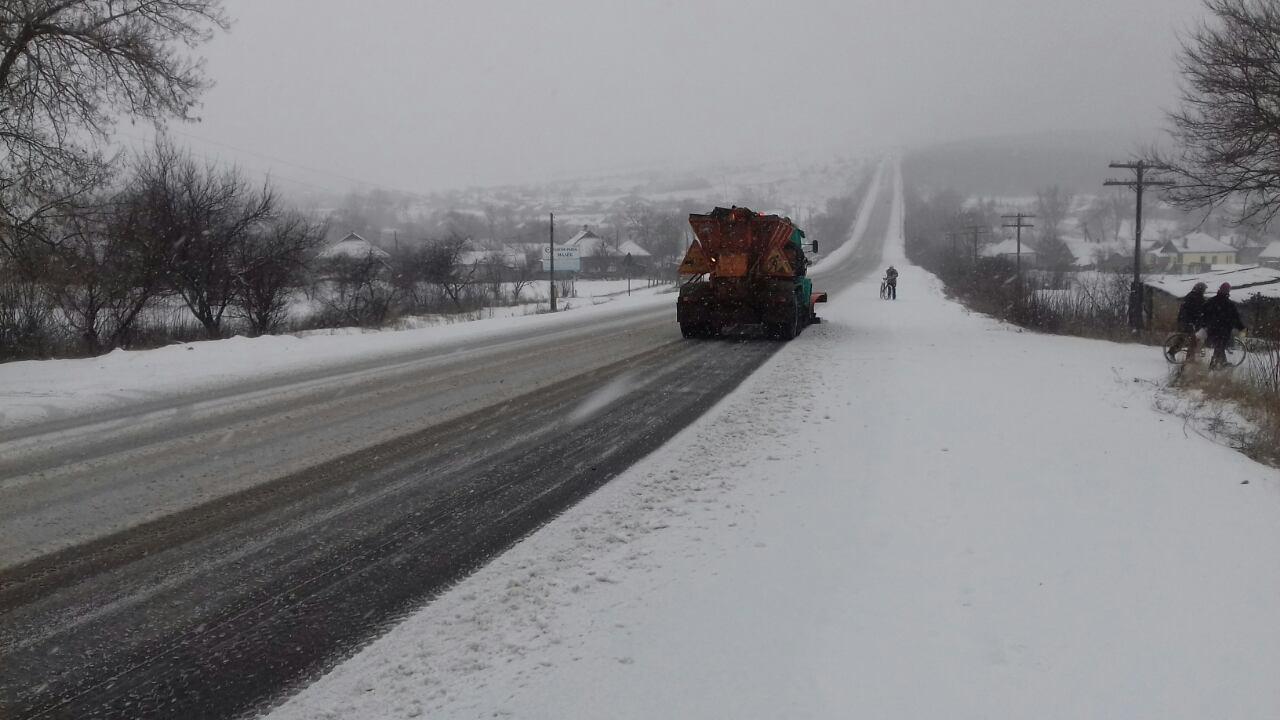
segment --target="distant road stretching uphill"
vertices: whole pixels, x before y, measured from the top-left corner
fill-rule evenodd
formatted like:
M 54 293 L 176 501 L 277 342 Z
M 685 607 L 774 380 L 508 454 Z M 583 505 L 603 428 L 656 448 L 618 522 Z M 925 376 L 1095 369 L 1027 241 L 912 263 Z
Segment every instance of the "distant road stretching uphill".
M 518 333 L 436 352 L 376 361 L 213 393 L 45 425 L 0 437 L 0 718 L 225 718 L 248 714 L 328 667 L 399 618 L 654 450 L 739 384 L 782 345 L 764 340 L 682 341 L 672 307 L 644 308 L 544 334 Z M 883 163 L 864 200 L 860 243 L 812 272 L 821 289 L 838 290 L 877 268 L 890 206 Z

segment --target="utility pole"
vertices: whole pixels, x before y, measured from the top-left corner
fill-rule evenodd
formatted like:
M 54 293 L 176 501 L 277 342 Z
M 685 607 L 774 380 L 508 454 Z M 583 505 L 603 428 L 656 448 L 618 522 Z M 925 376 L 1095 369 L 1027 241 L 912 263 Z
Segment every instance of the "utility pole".
M 1033 215 L 1019 212 L 1012 215 L 1002 215 L 1002 219 L 1014 219 L 1016 223 L 1012 224 L 1005 223 L 1001 226 L 1005 228 L 1016 228 L 1017 245 L 1016 246 L 1016 267 L 1017 277 L 1020 284 L 1022 275 L 1020 258 L 1021 248 L 1021 230 L 1024 228 L 1033 228 L 1034 224 L 1024 224 L 1022 220 L 1036 217 Z
M 550 288 L 550 312 L 557 312 L 555 280 L 555 265 L 554 260 L 555 256 L 554 243 L 554 212 L 550 213 L 549 232 L 549 266 Z
M 1134 330 L 1142 330 L 1143 324 L 1141 274 L 1141 243 L 1143 196 L 1145 188 L 1149 186 L 1173 186 L 1173 181 L 1147 179 L 1146 171 L 1169 169 L 1165 166 L 1148 163 L 1141 161 L 1127 163 L 1113 162 L 1109 164 L 1110 168 L 1130 169 L 1135 172 L 1134 180 L 1119 180 L 1109 179 L 1104 182 L 1104 186 L 1122 186 L 1134 189 L 1136 193 L 1135 243 L 1133 273 L 1130 295 L 1129 310 L 1130 327 Z
M 971 225 L 964 228 L 972 234 L 973 261 L 976 268 L 978 260 L 978 252 L 979 238 L 980 234 L 986 234 L 991 231 L 988 227 L 981 225 Z

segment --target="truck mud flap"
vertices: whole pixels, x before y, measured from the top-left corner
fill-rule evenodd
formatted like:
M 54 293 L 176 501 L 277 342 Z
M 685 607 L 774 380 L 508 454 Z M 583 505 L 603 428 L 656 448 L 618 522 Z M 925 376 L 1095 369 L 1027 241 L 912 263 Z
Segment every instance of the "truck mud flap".
M 828 297 L 827 292 L 812 292 L 810 299 L 810 303 L 808 324 L 818 324 L 823 321 L 816 313 L 816 303 L 827 303 Z

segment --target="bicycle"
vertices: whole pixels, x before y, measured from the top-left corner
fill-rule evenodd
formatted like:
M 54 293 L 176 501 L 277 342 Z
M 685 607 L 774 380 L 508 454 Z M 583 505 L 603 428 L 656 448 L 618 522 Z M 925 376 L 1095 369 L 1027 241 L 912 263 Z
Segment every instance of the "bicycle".
M 1162 352 L 1166 360 L 1172 364 L 1182 364 L 1188 362 L 1188 350 L 1192 344 L 1187 333 L 1179 331 L 1168 335 L 1162 345 Z M 1217 367 L 1237 367 L 1243 363 L 1247 355 L 1247 348 L 1242 338 L 1233 334 L 1225 349 L 1226 362 L 1222 364 L 1215 364 L 1211 359 L 1210 366 L 1211 370 Z M 1212 350 L 1206 343 L 1197 339 L 1195 345 L 1197 352 L 1197 357 L 1203 357 L 1206 350 Z
M 892 299 L 896 299 L 896 282 L 890 282 L 889 278 L 882 278 L 880 289 L 880 299 L 885 300 Z

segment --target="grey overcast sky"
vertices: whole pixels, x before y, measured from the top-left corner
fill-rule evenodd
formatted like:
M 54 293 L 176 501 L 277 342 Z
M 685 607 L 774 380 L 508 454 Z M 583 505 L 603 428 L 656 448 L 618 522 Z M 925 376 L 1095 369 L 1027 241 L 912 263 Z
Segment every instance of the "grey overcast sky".
M 663 167 L 830 150 L 837 152 L 985 135 L 1049 130 L 1156 127 L 1176 98 L 1176 36 L 1203 15 L 1199 0 L 698 0 L 683 1 L 543 0 L 538 2 L 403 0 L 225 0 L 235 25 L 201 50 L 216 86 L 204 97 L 200 124 L 175 127 L 197 151 L 333 189 L 344 189 L 348 178 L 414 191 L 524 181 L 626 167 Z

